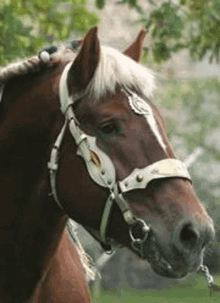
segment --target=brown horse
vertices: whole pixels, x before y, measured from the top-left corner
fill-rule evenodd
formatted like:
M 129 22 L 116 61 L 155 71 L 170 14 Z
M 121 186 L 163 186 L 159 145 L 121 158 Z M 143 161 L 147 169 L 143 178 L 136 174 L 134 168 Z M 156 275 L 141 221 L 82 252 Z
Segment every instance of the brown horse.
M 53 256 L 49 261 L 49 262 L 42 271 L 42 277 L 37 284 L 31 297 L 27 302 L 36 303 L 45 302 L 50 303 L 56 303 L 65 302 L 69 303 L 74 302 L 91 302 L 90 294 L 89 292 L 87 283 L 85 279 L 85 272 L 78 254 L 76 247 L 71 243 L 69 234 L 66 228 L 62 235 L 60 242 L 56 251 Z
M 137 39 L 123 54 L 111 48 L 100 46 L 96 27 L 85 36 L 78 54 L 70 47 L 62 48 L 51 56 L 44 52 L 39 58 L 35 57 L 4 68 L 0 74 L 0 82 L 5 86 L 0 106 L 1 182 L 1 243 L 0 258 L 1 274 L 0 298 L 4 303 L 15 302 L 31 302 L 35 294 L 36 302 L 49 302 L 49 297 L 58 298 L 52 302 L 90 302 L 89 296 L 85 286 L 85 279 L 82 268 L 76 273 L 68 274 L 68 266 L 63 254 L 64 249 L 68 255 L 68 245 L 62 232 L 65 225 L 66 214 L 84 226 L 107 247 L 118 244 L 125 246 L 134 251 L 141 257 L 149 261 L 155 272 L 166 277 L 180 278 L 191 272 L 197 271 L 202 261 L 205 247 L 213 239 L 214 233 L 213 223 L 195 194 L 192 187 L 190 177 L 183 163 L 176 159 L 166 136 L 163 120 L 157 108 L 150 100 L 155 86 L 154 77 L 150 71 L 139 64 L 145 32 L 141 31 Z M 59 298 L 59 287 L 63 289 Z M 80 268 L 79 264 L 71 268 Z M 81 286 L 77 289 L 78 281 Z

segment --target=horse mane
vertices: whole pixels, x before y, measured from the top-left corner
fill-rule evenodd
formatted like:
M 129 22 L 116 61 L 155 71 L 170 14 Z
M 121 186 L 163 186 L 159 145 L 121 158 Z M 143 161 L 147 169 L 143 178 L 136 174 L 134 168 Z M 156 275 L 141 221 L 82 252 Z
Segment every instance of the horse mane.
M 109 93 L 112 94 L 116 93 L 116 88 L 118 87 L 128 88 L 136 90 L 141 94 L 149 99 L 151 98 L 155 88 L 155 78 L 153 72 L 149 69 L 138 63 L 122 53 L 110 47 L 105 46 L 101 46 L 101 52 L 99 64 L 92 79 L 88 85 L 83 95 L 89 95 L 91 99 L 99 101 Z M 58 50 L 58 51 L 50 55 L 50 60 L 44 63 L 40 56 L 36 56 L 10 64 L 0 70 L 0 87 L 7 83 L 10 80 L 16 77 L 26 75 L 30 73 L 38 72 L 44 70 L 49 67 L 57 65 L 60 63 L 67 63 L 75 60 L 77 50 L 74 46 L 62 45 Z
M 50 60 L 47 62 L 43 62 L 40 56 L 35 56 L 9 64 L 7 66 L 0 69 L 0 86 L 5 84 L 10 80 L 16 77 L 26 75 L 30 73 L 38 72 L 52 66 L 54 66 L 62 62 L 68 62 L 75 59 L 76 55 L 76 50 L 65 45 L 62 45 L 59 49 L 58 51 L 51 55 L 50 56 Z

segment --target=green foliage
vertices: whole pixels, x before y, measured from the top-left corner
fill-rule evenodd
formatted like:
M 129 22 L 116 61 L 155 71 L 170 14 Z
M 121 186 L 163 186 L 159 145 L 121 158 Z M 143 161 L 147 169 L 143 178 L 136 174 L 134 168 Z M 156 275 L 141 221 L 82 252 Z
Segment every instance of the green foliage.
M 122 0 L 117 2 L 115 3 L 117 4 L 127 4 L 130 8 L 134 8 L 135 9 L 140 13 L 142 13 L 142 9 L 140 5 L 138 4 L 138 0 Z M 150 1 L 152 0 L 147 0 Z
M 190 0 L 188 1 L 181 1 L 179 5 L 178 5 L 173 2 L 162 2 L 160 5 L 153 8 L 147 17 L 144 14 L 141 19 L 147 30 L 151 34 L 153 38 L 152 53 L 156 62 L 165 61 L 170 58 L 171 54 L 177 52 L 182 49 L 188 49 L 192 58 L 201 61 L 208 52 L 210 55 L 210 63 L 214 60 L 219 60 L 220 42 L 220 17 L 219 13 L 220 9 L 220 4 L 218 0 L 207 1 L 203 0 L 199 1 L 195 0 Z
M 100 9 L 104 8 L 105 4 L 105 0 L 96 0 L 96 5 L 98 9 Z
M 158 1 L 152 0 L 148 0 L 149 6 L 145 12 L 140 4 L 140 0 L 123 0 L 116 3 L 127 5 L 131 8 L 135 9 L 140 15 L 140 21 L 145 27 L 147 31 L 152 37 L 152 44 L 148 51 L 147 56 L 151 56 L 153 60 L 159 63 L 167 60 L 175 53 L 182 49 L 188 49 L 192 58 L 196 60 L 201 60 L 208 54 L 211 62 L 214 60 L 218 62 L 220 60 L 219 56 L 220 48 L 220 0 L 189 0 L 171 1 L 164 0 Z M 98 7 L 98 3 L 103 1 L 96 1 Z
M 40 48 L 46 44 L 50 45 L 67 39 L 72 31 L 84 34 L 88 29 L 97 24 L 98 18 L 93 12 L 89 12 L 86 6 L 86 0 L 10 0 L 6 1 L 0 2 L 0 31 L 1 35 L 0 46 L 0 65 L 4 65 L 12 60 L 26 56 L 36 54 Z
M 171 56 L 171 52 L 177 52 L 180 48 L 185 46 L 181 40 L 183 34 L 184 22 L 184 18 L 179 12 L 175 4 L 171 2 L 163 2 L 161 6 L 152 10 L 148 18 L 142 18 L 142 23 L 144 21 L 147 32 L 151 33 L 153 40 L 152 51 L 155 62 L 167 61 Z

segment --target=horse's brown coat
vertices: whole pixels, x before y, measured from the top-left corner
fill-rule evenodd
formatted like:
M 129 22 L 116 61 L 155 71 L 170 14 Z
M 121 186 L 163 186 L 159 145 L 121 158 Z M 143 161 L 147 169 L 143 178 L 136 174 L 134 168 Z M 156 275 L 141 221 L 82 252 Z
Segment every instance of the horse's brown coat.
M 64 230 L 66 214 L 80 223 L 98 231 L 105 203 L 110 191 L 97 185 L 89 176 L 83 160 L 76 156 L 76 145 L 69 131 L 66 132 L 60 152 L 59 169 L 57 179 L 57 191 L 64 210 L 59 209 L 52 197 L 47 195 L 51 190 L 49 181 L 47 164 L 52 147 L 65 119 L 60 111 L 59 88 L 59 80 L 66 63 L 61 60 L 59 64 L 53 65 L 38 72 L 12 78 L 6 84 L 0 108 L 0 175 L 1 197 L 0 228 L 1 247 L 0 252 L 0 301 L 6 303 L 87 302 L 91 301 L 85 278 L 85 274 L 74 247 Z M 175 178 L 152 181 L 146 189 L 129 192 L 126 197 L 134 214 L 151 225 L 151 232 L 144 248 L 144 256 L 151 264 L 154 270 L 162 275 L 172 276 L 160 262 L 162 257 L 169 260 L 173 268 L 173 276 L 181 277 L 197 269 L 201 261 L 203 248 L 213 237 L 213 222 L 196 196 L 189 181 Z M 152 107 L 158 128 L 168 149 L 162 149 L 149 125 L 143 117 L 134 113 L 129 106 L 125 96 L 120 89 L 120 83 L 116 83 L 114 92 L 107 92 L 103 100 L 83 100 L 74 110 L 84 130 L 97 136 L 97 144 L 111 159 L 114 164 L 118 181 L 127 176 L 135 167 L 144 167 L 158 160 L 175 157 L 164 131 L 164 125 L 156 108 L 146 96 L 142 96 Z M 70 95 L 85 89 L 93 78 L 100 63 L 100 47 L 96 29 L 92 29 L 83 40 L 82 47 L 69 73 L 68 84 Z M 118 207 L 114 205 L 109 223 L 107 235 L 132 250 L 129 229 Z M 126 54 L 139 61 L 144 34 L 142 30 L 135 42 L 126 50 Z M 103 130 L 106 123 L 117 127 L 109 135 Z
M 38 283 L 28 303 L 39 303 L 43 302 L 52 303 L 58 303 L 62 302 L 69 303 L 75 302 L 80 303 L 87 303 L 91 302 L 90 294 L 88 288 L 88 286 L 85 280 L 85 272 L 80 260 L 77 250 L 71 241 L 67 230 L 64 230 L 59 244 L 54 254 L 46 268 L 43 272 L 41 280 Z

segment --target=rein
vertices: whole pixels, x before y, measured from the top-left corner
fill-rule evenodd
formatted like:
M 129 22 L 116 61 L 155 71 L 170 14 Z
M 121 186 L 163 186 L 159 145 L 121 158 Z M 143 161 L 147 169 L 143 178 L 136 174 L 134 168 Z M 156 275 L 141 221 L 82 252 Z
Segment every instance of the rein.
M 124 220 L 129 226 L 129 233 L 131 241 L 131 245 L 143 258 L 143 245 L 147 240 L 149 232 L 151 228 L 141 219 L 134 216 L 127 201 L 123 195 L 126 192 L 139 188 L 146 188 L 149 182 L 155 179 L 178 177 L 187 179 L 191 181 L 190 177 L 185 164 L 178 160 L 169 158 L 161 160 L 141 169 L 136 168 L 128 177 L 121 181 L 116 181 L 116 174 L 114 165 L 110 158 L 96 145 L 96 138 L 88 135 L 80 129 L 80 125 L 75 116 L 72 106 L 75 102 L 86 95 L 85 92 L 78 93 L 71 97 L 69 95 L 67 85 L 67 78 L 72 62 L 66 65 L 61 76 L 59 89 L 61 110 L 65 116 L 65 122 L 61 131 L 56 140 L 51 152 L 51 156 L 48 165 L 50 172 L 50 178 L 52 193 L 55 200 L 61 209 L 64 209 L 58 198 L 56 188 L 56 176 L 58 168 L 59 158 L 59 150 L 68 124 L 68 126 L 77 146 L 77 154 L 83 158 L 90 176 L 98 185 L 108 188 L 110 193 L 105 205 L 104 211 L 102 217 L 98 238 L 106 245 L 111 245 L 111 240 L 106 238 L 106 233 L 113 203 L 117 203 L 123 215 Z M 123 89 L 128 99 L 128 101 L 132 109 L 136 114 L 143 115 L 147 119 L 154 119 L 147 103 L 137 95 L 128 89 Z

